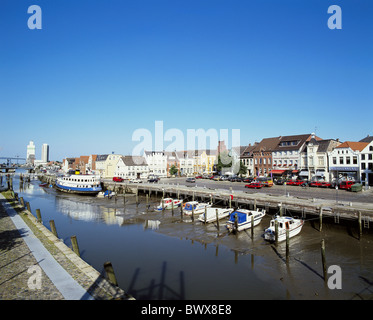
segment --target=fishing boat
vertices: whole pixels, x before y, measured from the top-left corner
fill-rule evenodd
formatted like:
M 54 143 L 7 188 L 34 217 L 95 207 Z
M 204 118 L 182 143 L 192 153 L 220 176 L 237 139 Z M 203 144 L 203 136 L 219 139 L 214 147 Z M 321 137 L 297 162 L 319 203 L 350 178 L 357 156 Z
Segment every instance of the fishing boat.
M 264 216 L 266 211 L 264 210 L 259 211 L 259 209 L 256 210 L 258 211 L 243 209 L 238 209 L 236 210 L 230 214 L 230 217 L 226 225 L 227 229 L 231 232 L 241 231 L 252 227 L 252 217 L 253 219 L 253 225 L 254 227 L 259 224 Z M 237 226 L 236 223 L 236 214 L 237 216 Z
M 270 222 L 270 226 L 265 230 L 264 235 L 264 239 L 270 241 L 275 241 L 276 232 L 275 229 L 275 222 L 278 221 L 278 242 L 286 240 L 286 230 L 289 230 L 289 238 L 293 237 L 299 234 L 304 224 L 304 221 L 300 219 L 296 219 L 292 217 L 282 216 L 275 216 Z
M 225 209 L 221 208 L 215 208 L 211 207 L 206 209 L 206 219 L 205 216 L 205 212 L 199 216 L 198 220 L 202 222 L 210 223 L 216 221 L 218 215 L 218 220 L 229 216 L 234 210 L 235 209 L 229 208 Z M 218 214 L 216 214 L 216 209 L 218 212 Z
M 164 210 L 171 209 L 172 209 L 172 202 L 174 208 L 179 207 L 180 207 L 183 201 L 183 200 L 168 198 L 164 198 L 163 201 L 161 201 L 159 206 L 155 207 L 155 211 L 162 211 L 163 209 L 163 204 L 164 206 Z
M 100 177 L 95 175 L 82 175 L 78 174 L 76 175 L 73 174 L 64 176 L 57 178 L 55 186 L 57 190 L 62 192 L 78 194 L 87 195 L 97 195 L 102 189 L 100 183 Z
M 194 214 L 200 214 L 204 212 L 205 210 L 205 208 L 210 208 L 211 206 L 211 204 L 207 203 L 200 203 L 196 201 L 191 201 L 186 203 L 183 209 L 183 213 L 187 215 L 192 215 L 192 212 L 194 212 Z

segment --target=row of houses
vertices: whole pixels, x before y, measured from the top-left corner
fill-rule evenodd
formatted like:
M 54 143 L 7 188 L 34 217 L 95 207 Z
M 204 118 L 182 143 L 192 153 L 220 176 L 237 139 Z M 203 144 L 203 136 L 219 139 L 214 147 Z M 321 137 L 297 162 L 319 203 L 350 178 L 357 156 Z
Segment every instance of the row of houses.
M 228 155 L 233 165 L 229 168 L 224 169 L 228 172 L 237 173 L 240 161 L 246 168 L 246 176 L 270 176 L 274 178 L 300 178 L 310 180 L 321 180 L 330 181 L 348 179 L 359 181 L 373 186 L 373 136 L 369 136 L 356 142 L 352 141 L 341 142 L 337 139 L 323 139 L 311 133 L 298 135 L 272 137 L 263 139 L 251 145 L 237 147 L 227 150 L 224 141 L 219 141 L 217 148 L 213 150 L 193 150 L 169 152 L 165 151 L 144 151 L 143 156 L 125 156 L 117 154 L 113 154 L 82 156 L 78 158 L 66 158 L 63 162 L 63 170 L 66 172 L 70 170 L 79 170 L 83 172 L 93 172 L 107 178 L 117 176 L 128 179 L 137 178 L 145 178 L 152 174 L 161 177 L 170 176 L 170 169 L 173 165 L 180 176 L 193 176 L 199 174 L 213 174 L 217 172 L 218 155 Z
M 373 136 L 369 136 L 356 142 L 352 141 L 348 141 L 342 142 L 337 139 L 323 139 L 313 134 L 304 134 L 302 135 L 282 136 L 267 138 L 263 139 L 260 143 L 256 143 L 252 146 L 250 145 L 242 151 L 240 158 L 249 170 L 248 174 L 254 176 L 270 176 L 274 178 L 286 177 L 287 178 L 298 178 L 310 180 L 322 180 L 326 181 L 345 180 L 349 180 L 360 181 L 364 184 L 373 186 Z

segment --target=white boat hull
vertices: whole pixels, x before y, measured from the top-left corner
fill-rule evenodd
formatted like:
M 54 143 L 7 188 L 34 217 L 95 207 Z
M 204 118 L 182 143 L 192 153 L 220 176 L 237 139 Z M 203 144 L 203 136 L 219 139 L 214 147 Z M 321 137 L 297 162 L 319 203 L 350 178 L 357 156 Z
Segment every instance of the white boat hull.
M 199 221 L 209 223 L 217 221 L 216 210 L 218 210 L 218 220 L 228 217 L 233 211 L 233 209 L 229 209 L 213 208 L 207 208 L 206 212 L 207 214 L 206 220 L 205 217 L 205 213 L 201 214 L 198 219 Z
M 297 235 L 301 232 L 304 222 L 303 220 L 295 219 L 293 220 L 295 221 L 294 226 L 289 229 L 289 238 L 291 238 Z M 270 241 L 275 241 L 276 239 L 275 228 L 276 227 L 272 226 L 266 229 L 265 228 L 264 239 Z M 278 231 L 278 242 L 285 241 L 286 239 L 286 228 L 280 228 L 279 226 Z
M 243 211 L 247 211 L 246 217 L 246 221 L 241 223 L 238 223 L 237 227 L 237 231 L 242 231 L 248 229 L 252 227 L 252 223 L 251 219 L 252 215 L 254 217 L 253 226 L 257 226 L 265 215 L 265 211 L 257 211 L 241 210 Z M 226 226 L 229 231 L 236 231 L 235 224 L 235 222 L 230 220 L 231 221 L 228 221 Z

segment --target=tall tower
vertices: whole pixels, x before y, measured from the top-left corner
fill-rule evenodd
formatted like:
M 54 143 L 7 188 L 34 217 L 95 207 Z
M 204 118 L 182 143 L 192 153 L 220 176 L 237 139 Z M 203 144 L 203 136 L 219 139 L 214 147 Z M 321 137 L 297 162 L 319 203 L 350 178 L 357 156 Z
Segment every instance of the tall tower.
M 42 149 L 41 158 L 42 162 L 49 162 L 49 145 L 45 143 L 42 145 Z
M 33 163 L 35 159 L 35 145 L 33 141 L 32 142 L 31 140 L 27 146 L 27 155 L 26 160 L 27 158 L 27 163 Z

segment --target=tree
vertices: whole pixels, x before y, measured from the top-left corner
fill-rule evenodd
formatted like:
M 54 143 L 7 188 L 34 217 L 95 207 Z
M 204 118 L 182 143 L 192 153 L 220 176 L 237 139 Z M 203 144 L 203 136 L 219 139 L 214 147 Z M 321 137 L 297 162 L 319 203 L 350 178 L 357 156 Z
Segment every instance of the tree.
M 223 168 L 230 167 L 232 166 L 232 163 L 231 156 L 228 155 L 228 153 L 223 151 L 218 156 L 218 162 L 216 166 L 216 170 L 219 172 L 221 172 Z
M 174 175 L 176 175 L 178 172 L 178 170 L 176 166 L 174 165 L 173 164 L 170 168 L 169 172 L 171 176 Z
M 247 171 L 247 167 L 245 166 L 241 160 L 240 161 L 240 165 L 239 169 L 238 174 L 242 176 L 242 175 L 246 175 Z

